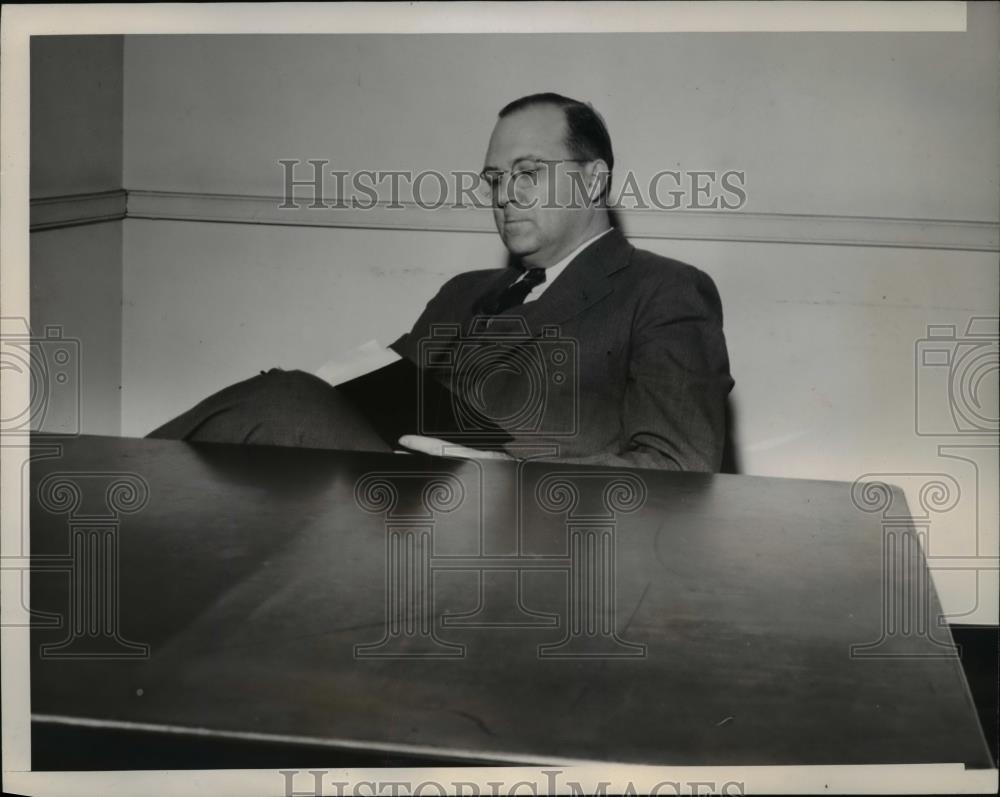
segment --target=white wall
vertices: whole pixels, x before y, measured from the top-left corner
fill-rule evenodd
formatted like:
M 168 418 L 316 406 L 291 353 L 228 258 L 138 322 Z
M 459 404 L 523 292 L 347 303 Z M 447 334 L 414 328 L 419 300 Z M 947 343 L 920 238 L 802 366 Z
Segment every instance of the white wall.
M 354 230 L 136 220 L 125 222 L 125 385 L 124 434 L 142 435 L 214 390 L 274 366 L 313 370 L 344 351 L 375 337 L 387 344 L 409 329 L 418 311 L 448 276 L 478 265 L 500 263 L 502 248 L 494 236 L 379 230 Z
M 36 338 L 44 338 L 46 327 L 56 326 L 63 337 L 72 341 L 72 352 L 79 352 L 77 367 L 70 371 L 76 384 L 48 383 L 49 399 L 44 418 L 34 428 L 52 432 L 80 431 L 84 433 L 117 435 L 121 433 L 122 263 L 122 226 L 120 220 L 34 232 L 31 237 L 30 304 L 32 330 Z
M 48 431 L 78 431 L 101 434 L 121 433 L 121 392 L 122 288 L 121 221 L 110 221 L 80 225 L 76 222 L 92 214 L 92 207 L 106 204 L 105 192 L 120 191 L 122 184 L 122 36 L 82 36 L 78 37 L 33 37 L 31 44 L 31 157 L 30 178 L 33 227 L 37 217 L 44 222 L 32 231 L 30 241 L 30 326 L 36 337 L 43 337 L 47 326 L 60 328 L 63 337 L 76 341 L 80 355 L 78 384 L 51 384 L 45 416 L 35 415 L 33 427 Z M 58 209 L 60 221 L 53 221 L 52 208 Z
M 59 196 L 119 189 L 122 185 L 122 78 L 123 38 L 119 36 L 33 36 L 31 42 L 31 89 L 30 93 L 31 135 L 30 181 L 32 198 Z
M 273 366 L 312 368 L 371 336 L 387 342 L 406 329 L 447 275 L 504 262 L 497 238 L 463 221 L 464 232 L 413 229 L 413 214 L 386 229 L 362 229 L 364 218 L 311 227 L 211 223 L 204 208 L 220 206 L 246 222 L 256 218 L 244 196 L 278 196 L 282 188 L 281 158 L 324 158 L 340 169 L 478 169 L 497 107 L 520 94 L 549 89 L 592 100 L 605 116 L 615 142 L 619 173 L 631 168 L 644 177 L 662 168 L 746 170 L 753 224 L 779 219 L 788 236 L 769 234 L 765 243 L 636 237 L 635 244 L 694 263 L 715 277 L 723 298 L 734 377 L 739 461 L 745 473 L 850 481 L 865 473 L 951 473 L 962 482 L 961 505 L 936 523 L 931 555 L 970 557 L 997 549 L 995 448 L 976 469 L 942 456 L 937 446 L 953 441 L 914 434 L 914 348 L 930 323 L 964 326 L 971 315 L 997 315 L 997 252 L 947 248 L 956 227 L 931 221 L 895 236 L 894 247 L 816 245 L 807 230 L 814 220 L 839 224 L 840 240 L 871 243 L 874 217 L 996 223 L 998 209 L 997 6 L 973 6 L 966 34 L 753 34 L 590 36 L 125 37 L 124 184 L 137 199 L 167 190 L 181 195 L 124 222 L 123 434 L 142 434 L 226 384 Z M 996 622 L 996 569 L 962 571 L 937 568 L 934 573 L 949 613 Z M 919 234 L 936 229 L 945 249 L 921 248 Z M 996 227 L 965 225 L 995 250 Z M 920 487 L 905 484 L 914 507 Z
M 728 342 L 735 377 L 741 459 L 746 473 L 849 479 L 862 454 L 883 456 L 913 427 L 913 350 L 929 324 L 965 324 L 969 315 L 995 313 L 998 285 L 995 253 L 783 244 L 634 240 L 638 246 L 698 264 L 715 278 L 724 301 Z M 213 390 L 272 366 L 312 370 L 346 349 L 375 337 L 386 343 L 407 330 L 424 303 L 445 279 L 461 271 L 503 263 L 503 250 L 494 236 L 484 234 L 341 229 L 127 220 L 125 238 L 126 400 L 125 434 L 141 434 Z M 166 386 L 158 380 L 163 373 L 177 374 Z
M 592 101 L 607 119 L 621 167 L 647 175 L 664 168 L 737 168 L 748 172 L 751 211 L 995 220 L 999 214 L 996 165 L 1000 142 L 997 126 L 996 9 L 970 8 L 970 34 L 645 34 L 635 35 L 127 37 L 125 175 L 127 188 L 277 195 L 282 187 L 278 158 L 326 158 L 344 169 L 479 169 L 497 109 L 507 101 L 538 90 L 553 90 Z

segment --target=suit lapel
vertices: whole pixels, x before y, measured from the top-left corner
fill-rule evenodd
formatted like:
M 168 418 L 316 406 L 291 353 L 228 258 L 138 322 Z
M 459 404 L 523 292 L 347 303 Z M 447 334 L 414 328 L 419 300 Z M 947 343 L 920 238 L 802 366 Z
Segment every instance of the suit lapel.
M 437 329 L 436 336 L 448 337 L 444 331 L 444 327 L 453 327 L 456 333 L 452 336 L 455 340 L 467 338 L 471 333 L 473 325 L 477 318 L 486 317 L 483 308 L 519 276 L 519 271 L 515 266 L 479 272 L 476 279 L 462 291 L 435 305 L 433 316 L 427 320 L 427 328 L 422 331 L 424 335 L 430 334 L 430 327 Z
M 471 316 L 485 315 L 487 307 L 493 305 L 503 291 L 517 280 L 523 273 L 519 267 L 513 265 L 502 269 L 497 273 L 496 277 L 489 281 L 486 288 L 482 289 L 473 302 Z
M 577 316 L 613 292 L 612 275 L 628 266 L 634 249 L 619 231 L 614 228 L 575 257 L 555 282 L 538 299 L 495 316 L 488 316 L 482 313 L 484 303 L 491 301 L 519 276 L 519 268 L 509 267 L 483 275 L 483 280 L 469 287 L 466 299 L 457 297 L 454 304 L 466 308 L 455 327 L 459 335 L 451 339 L 452 346 L 461 342 L 465 351 L 476 340 L 482 346 L 490 346 L 507 339 L 517 347 L 526 340 L 545 336 L 546 328 L 560 325 Z M 450 374 L 457 364 L 445 370 Z M 494 324 L 487 326 L 491 318 Z
M 634 249 L 617 229 L 613 229 L 576 256 L 559 277 L 537 300 L 510 309 L 492 318 L 523 318 L 531 337 L 541 337 L 544 327 L 561 324 L 575 317 L 614 291 L 610 275 L 628 266 Z M 520 268 L 510 266 L 484 275 L 483 281 L 470 286 L 467 300 L 456 299 L 456 305 L 466 308 L 459 321 L 462 339 L 489 332 L 485 325 L 486 317 L 482 310 L 520 275 Z M 510 322 L 503 327 L 511 330 Z
M 633 248 L 617 229 L 613 229 L 576 256 L 552 285 L 536 300 L 510 310 L 503 314 L 523 317 L 533 338 L 542 336 L 542 327 L 561 324 L 575 317 L 614 291 L 609 276 L 626 267 L 630 260 Z

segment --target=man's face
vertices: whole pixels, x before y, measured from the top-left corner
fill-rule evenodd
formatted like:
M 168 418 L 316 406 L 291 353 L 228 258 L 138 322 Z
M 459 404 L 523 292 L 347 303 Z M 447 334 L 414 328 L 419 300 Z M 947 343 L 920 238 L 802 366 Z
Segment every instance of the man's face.
M 527 173 L 513 181 L 505 174 L 494 194 L 493 215 L 499 233 L 507 249 L 529 265 L 545 267 L 555 263 L 575 248 L 586 234 L 594 210 L 585 201 L 586 179 L 590 173 L 585 163 L 578 162 L 538 163 L 539 171 L 533 177 Z M 557 107 L 541 105 L 516 112 L 498 120 L 490 140 L 485 160 L 484 172 L 495 170 L 508 172 L 535 161 L 563 161 L 574 157 L 565 144 L 566 124 L 563 111 Z

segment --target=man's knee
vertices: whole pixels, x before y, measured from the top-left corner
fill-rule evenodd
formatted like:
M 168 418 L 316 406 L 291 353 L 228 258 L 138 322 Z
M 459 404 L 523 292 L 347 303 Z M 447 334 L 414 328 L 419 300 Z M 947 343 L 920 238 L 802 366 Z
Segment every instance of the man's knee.
M 285 370 L 277 368 L 273 368 L 254 378 L 254 385 L 256 394 L 266 394 L 284 398 L 309 397 L 327 396 L 333 388 L 326 382 L 317 376 L 301 370 Z
M 356 409 L 348 404 L 335 388 L 320 378 L 304 371 L 272 369 L 256 378 L 258 383 L 252 396 L 248 398 L 243 412 L 251 421 L 251 431 L 241 442 L 272 444 L 276 445 L 337 448 L 354 446 L 348 444 L 355 428 L 364 423 Z
M 262 419 L 271 422 L 294 420 L 296 424 L 305 421 L 317 424 L 345 417 L 350 408 L 345 407 L 345 400 L 328 382 L 310 373 L 300 370 L 271 369 L 256 378 L 253 390 L 243 398 L 243 403 Z
M 332 386 L 317 376 L 300 370 L 287 371 L 275 368 L 224 389 L 151 433 L 151 437 L 182 439 L 198 442 L 256 443 L 260 444 L 367 450 L 389 450 L 379 436 L 369 428 L 364 416 Z

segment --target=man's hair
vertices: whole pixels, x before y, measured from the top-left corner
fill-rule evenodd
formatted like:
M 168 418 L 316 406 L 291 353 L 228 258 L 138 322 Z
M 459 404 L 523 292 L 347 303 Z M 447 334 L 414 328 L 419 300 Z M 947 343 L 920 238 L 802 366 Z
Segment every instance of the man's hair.
M 498 116 L 502 118 L 519 111 L 538 106 L 549 106 L 560 108 L 563 112 L 567 129 L 565 143 L 573 157 L 583 160 L 602 160 L 608 165 L 609 177 L 603 193 L 605 199 L 610 188 L 610 173 L 613 169 L 614 159 L 611 141 L 607 128 L 602 117 L 591 105 L 553 92 L 545 92 L 525 96 L 512 101 L 501 109 Z

